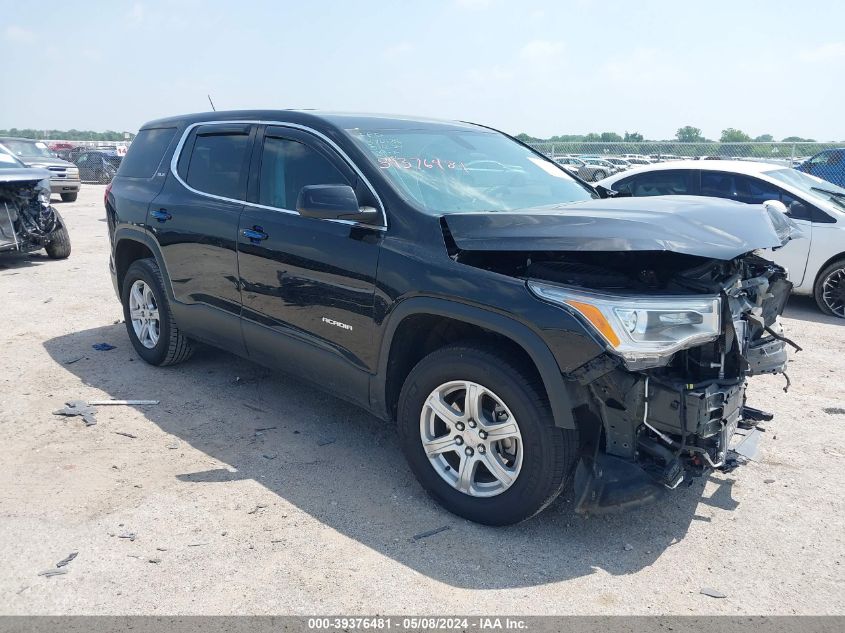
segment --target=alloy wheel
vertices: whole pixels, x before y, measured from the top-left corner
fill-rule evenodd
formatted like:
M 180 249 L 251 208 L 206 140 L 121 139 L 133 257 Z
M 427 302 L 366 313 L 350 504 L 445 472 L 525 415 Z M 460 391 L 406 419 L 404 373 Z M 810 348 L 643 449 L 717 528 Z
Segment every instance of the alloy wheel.
M 152 349 L 157 345 L 160 335 L 160 327 L 159 312 L 154 295 L 151 288 L 145 281 L 138 279 L 132 285 L 129 296 L 129 311 L 135 335 L 144 347 Z
M 420 434 L 423 447 L 431 465 L 441 478 L 457 490 L 472 497 L 491 497 L 503 493 L 514 484 L 521 470 L 523 458 L 523 444 L 517 420 L 500 397 L 480 384 L 468 381 L 451 381 L 438 386 L 426 399 L 420 417 Z
M 822 299 L 825 304 L 835 315 L 845 318 L 845 268 L 838 268 L 829 273 L 822 283 Z

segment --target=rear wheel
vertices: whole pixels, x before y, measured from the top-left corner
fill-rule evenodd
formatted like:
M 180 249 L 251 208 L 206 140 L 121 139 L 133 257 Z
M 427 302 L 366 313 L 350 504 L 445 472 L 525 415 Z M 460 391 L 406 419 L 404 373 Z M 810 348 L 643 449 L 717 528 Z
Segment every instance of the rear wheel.
M 818 306 L 825 314 L 845 318 L 845 258 L 832 263 L 819 273 L 814 290 L 814 297 Z
M 63 202 L 75 202 L 78 197 L 78 192 L 73 192 L 71 193 L 61 193 L 60 195 Z
M 577 432 L 556 427 L 540 380 L 533 371 L 511 363 L 507 358 L 480 344 L 459 344 L 445 347 L 424 358 L 410 373 L 401 391 L 398 414 L 399 431 L 402 447 L 412 470 L 423 487 L 448 510 L 469 520 L 491 525 L 506 525 L 529 518 L 547 506 L 561 491 L 573 469 L 576 459 Z
M 174 321 L 160 270 L 154 259 L 140 259 L 131 264 L 122 283 L 122 299 L 125 321 L 130 340 L 139 356 L 152 365 L 164 366 L 178 363 L 189 358 L 193 350 L 190 342 L 181 332 Z

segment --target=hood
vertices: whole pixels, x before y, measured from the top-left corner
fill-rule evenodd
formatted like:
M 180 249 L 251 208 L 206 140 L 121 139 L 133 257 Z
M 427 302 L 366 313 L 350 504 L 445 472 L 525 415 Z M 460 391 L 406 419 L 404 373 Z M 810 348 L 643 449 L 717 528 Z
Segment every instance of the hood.
M 18 156 L 19 159 L 29 166 L 44 167 L 77 167 L 74 163 L 55 157 L 33 156 Z
M 51 175 L 49 171 L 44 169 L 30 168 L 0 168 L 0 184 L 5 183 L 23 182 L 40 181 L 45 179 L 49 179 Z
M 716 259 L 729 260 L 754 250 L 781 247 L 789 240 L 803 235 L 797 225 L 779 211 L 760 205 L 750 205 L 723 199 L 688 196 L 662 196 L 592 200 L 553 208 L 504 212 L 448 214 L 444 219 L 454 241 L 462 251 L 667 251 Z

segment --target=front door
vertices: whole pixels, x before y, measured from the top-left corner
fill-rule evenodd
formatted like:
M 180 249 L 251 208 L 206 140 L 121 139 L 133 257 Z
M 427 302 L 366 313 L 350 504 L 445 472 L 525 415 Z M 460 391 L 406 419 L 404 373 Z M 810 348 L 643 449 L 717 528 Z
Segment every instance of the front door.
M 258 175 L 251 184 L 250 199 L 241 216 L 238 234 L 239 272 L 243 303 L 243 331 L 250 358 L 286 369 L 359 402 L 366 403 L 369 373 L 375 368 L 376 358 L 372 343 L 375 279 L 384 226 L 367 226 L 348 222 L 301 217 L 295 210 L 297 197 L 303 186 L 321 184 L 350 184 L 355 190 L 361 205 L 377 206 L 358 175 L 328 143 L 305 131 L 283 127 L 267 127 L 254 154 L 252 172 Z
M 802 230 L 804 238 L 791 240 L 785 246 L 775 249 L 766 249 L 767 257 L 788 270 L 789 280 L 797 287 L 802 283 L 806 268 L 812 237 L 812 224 L 807 217 L 798 214 L 800 201 L 786 191 L 767 181 L 751 176 L 717 171 L 701 170 L 701 195 L 727 198 L 748 204 L 760 204 L 772 200 L 780 201 L 788 208 L 790 217 Z

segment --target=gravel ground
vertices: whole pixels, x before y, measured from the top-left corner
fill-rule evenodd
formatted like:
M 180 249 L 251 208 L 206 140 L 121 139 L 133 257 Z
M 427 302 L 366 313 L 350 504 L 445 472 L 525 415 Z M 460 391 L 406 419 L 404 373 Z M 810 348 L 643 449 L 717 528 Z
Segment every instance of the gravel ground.
M 7 614 L 712 614 L 845 614 L 844 526 L 845 415 L 834 408 L 845 406 L 843 323 L 820 314 L 809 299 L 793 298 L 787 313 L 787 333 L 806 348 L 791 362 L 792 389 L 785 395 L 783 377 L 755 378 L 750 389 L 750 403 L 776 412 L 776 421 L 767 424 L 761 458 L 728 474 L 715 474 L 644 509 L 604 518 L 577 518 L 565 497 L 528 523 L 498 530 L 468 523 L 443 511 L 422 492 L 403 461 L 393 429 L 365 413 L 292 379 L 219 351 L 204 349 L 184 365 L 159 370 L 143 363 L 131 348 L 108 274 L 108 240 L 100 186 L 87 185 L 75 204 L 57 204 L 69 224 L 74 253 L 66 261 L 52 261 L 40 254 L 0 259 L 0 290 L 5 318 L 0 347 L 6 361 L 0 379 L 0 553 L 0 612 Z M 159 406 L 99 408 L 96 426 L 50 414 L 68 399 L 158 398 Z M 38 576 L 73 552 L 79 552 L 60 577 Z M 727 594 L 722 600 L 700 594 L 702 586 Z M 416 541 L 413 536 L 444 526 L 450 529 Z M 104 341 L 117 349 L 97 352 L 91 346 Z

